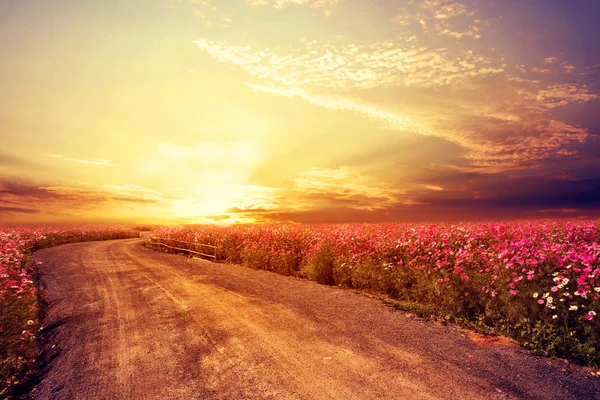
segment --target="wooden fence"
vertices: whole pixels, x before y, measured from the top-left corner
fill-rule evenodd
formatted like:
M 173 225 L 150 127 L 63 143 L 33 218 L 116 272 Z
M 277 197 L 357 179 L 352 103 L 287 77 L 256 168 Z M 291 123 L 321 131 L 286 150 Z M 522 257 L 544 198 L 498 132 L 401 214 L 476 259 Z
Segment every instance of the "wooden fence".
M 154 246 L 167 248 L 176 251 L 181 251 L 188 254 L 191 257 L 195 256 L 202 257 L 206 257 L 212 259 L 215 263 L 217 260 L 217 253 L 218 247 L 216 246 L 194 242 L 190 242 L 167 238 L 157 238 L 150 236 L 149 240 L 146 241 L 146 245 L 152 248 Z M 202 250 L 207 249 L 209 250 Z

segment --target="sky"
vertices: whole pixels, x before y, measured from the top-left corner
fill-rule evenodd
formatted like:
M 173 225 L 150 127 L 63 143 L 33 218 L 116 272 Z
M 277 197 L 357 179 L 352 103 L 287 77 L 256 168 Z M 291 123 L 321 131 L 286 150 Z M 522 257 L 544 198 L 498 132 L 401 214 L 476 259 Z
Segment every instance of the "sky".
M 458 221 L 545 219 L 588 219 L 600 217 L 600 28 L 600 1 L 594 0 L 132 0 L 2 0 L 0 6 L 0 224 L 128 222 L 166 224 L 195 223 L 276 222 L 326 223 L 331 222 Z

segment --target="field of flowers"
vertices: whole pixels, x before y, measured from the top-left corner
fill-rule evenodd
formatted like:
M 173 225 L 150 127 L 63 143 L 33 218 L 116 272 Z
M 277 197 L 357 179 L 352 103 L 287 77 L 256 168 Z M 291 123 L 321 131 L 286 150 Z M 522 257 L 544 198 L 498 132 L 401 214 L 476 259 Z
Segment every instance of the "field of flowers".
M 32 263 L 30 255 L 32 251 L 66 243 L 134 237 L 139 237 L 139 232 L 126 228 L 108 227 L 76 227 L 14 228 L 0 227 L 0 396 L 6 395 L 6 391 L 20 381 L 33 362 L 36 354 L 36 335 L 39 328 L 39 319 L 38 310 L 39 304 L 37 284 L 34 279 L 35 267 Z
M 514 338 L 539 354 L 569 358 L 581 363 L 600 366 L 600 283 L 600 221 L 569 223 L 429 224 L 266 225 L 190 226 L 156 229 L 153 234 L 155 238 L 203 243 L 218 246 L 219 260 L 315 280 L 321 283 L 348 287 L 382 293 L 398 300 L 396 304 L 439 318 L 464 323 L 484 331 L 501 333 Z

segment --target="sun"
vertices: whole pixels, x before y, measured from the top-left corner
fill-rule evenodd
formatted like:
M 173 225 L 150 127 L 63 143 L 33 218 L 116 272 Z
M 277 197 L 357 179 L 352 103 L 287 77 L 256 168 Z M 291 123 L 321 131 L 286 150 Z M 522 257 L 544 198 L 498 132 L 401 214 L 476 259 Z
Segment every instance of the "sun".
M 230 216 L 226 222 L 234 222 L 248 219 L 242 215 L 245 210 L 249 211 L 258 209 L 265 210 L 274 210 L 278 208 L 277 199 L 277 189 L 260 186 L 228 182 L 214 183 L 207 185 L 196 186 L 194 195 L 185 199 L 179 199 L 171 201 L 171 214 L 176 218 L 190 221 L 207 219 L 226 221 L 214 217 Z M 232 209 L 236 209 L 240 215 L 232 215 Z
M 229 209 L 233 207 L 236 203 L 237 195 L 235 188 L 226 185 L 220 187 L 210 186 L 204 186 L 199 191 L 198 196 L 180 200 L 173 200 L 172 205 L 172 211 L 175 216 L 181 218 L 210 217 L 224 214 Z

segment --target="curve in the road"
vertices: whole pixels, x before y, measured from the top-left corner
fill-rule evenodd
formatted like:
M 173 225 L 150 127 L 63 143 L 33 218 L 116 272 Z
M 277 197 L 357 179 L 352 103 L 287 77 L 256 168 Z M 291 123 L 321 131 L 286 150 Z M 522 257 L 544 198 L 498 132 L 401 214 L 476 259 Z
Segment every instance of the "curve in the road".
M 139 239 L 71 244 L 35 252 L 35 260 L 43 262 L 40 273 L 47 292 L 49 305 L 43 325 L 55 327 L 47 337 L 52 349 L 47 373 L 30 395 L 40 399 L 329 399 L 479 399 L 502 398 L 552 399 L 600 399 L 600 383 L 582 368 L 559 360 L 538 358 L 527 354 L 514 345 L 481 345 L 470 340 L 462 329 L 412 319 L 385 306 L 382 302 L 350 292 L 272 273 L 160 253 L 146 248 Z

